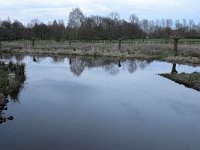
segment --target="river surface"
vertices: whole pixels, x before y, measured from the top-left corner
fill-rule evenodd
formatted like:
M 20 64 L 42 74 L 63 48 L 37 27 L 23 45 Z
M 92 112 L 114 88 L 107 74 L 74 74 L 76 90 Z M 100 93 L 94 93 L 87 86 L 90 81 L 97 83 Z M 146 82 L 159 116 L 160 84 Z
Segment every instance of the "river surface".
M 25 69 L 26 79 L 21 88 L 16 99 L 10 98 L 8 105 L 8 110 L 3 113 L 7 116 L 14 115 L 14 120 L 0 124 L 0 149 L 5 150 L 200 150 L 200 92 L 185 87 L 158 75 L 160 73 L 170 73 L 172 69 L 172 64 L 164 62 L 153 61 L 123 60 L 105 58 L 81 57 L 67 57 L 11 56 L 3 56 L 1 59 L 7 63 L 11 61 L 15 63 L 25 63 Z M 177 64 L 176 68 L 178 72 L 199 72 L 200 68 Z

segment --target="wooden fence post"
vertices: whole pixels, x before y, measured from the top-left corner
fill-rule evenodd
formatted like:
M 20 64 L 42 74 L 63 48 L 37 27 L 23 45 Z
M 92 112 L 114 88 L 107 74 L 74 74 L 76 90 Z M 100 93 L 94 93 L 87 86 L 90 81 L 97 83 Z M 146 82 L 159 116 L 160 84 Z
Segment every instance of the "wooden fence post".
M 178 55 L 178 44 L 179 38 L 174 38 L 174 47 L 175 55 Z
M 119 38 L 119 46 L 118 47 L 120 51 L 121 48 L 121 44 L 122 40 L 123 39 Z
M 33 37 L 32 41 L 32 45 L 34 48 L 35 44 L 35 39 Z

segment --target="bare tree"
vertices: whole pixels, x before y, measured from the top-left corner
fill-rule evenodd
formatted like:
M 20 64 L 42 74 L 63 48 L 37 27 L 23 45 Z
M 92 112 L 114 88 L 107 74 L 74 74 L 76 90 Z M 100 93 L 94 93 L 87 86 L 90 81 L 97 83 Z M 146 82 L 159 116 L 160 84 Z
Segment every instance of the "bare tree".
M 75 36 L 77 40 L 78 38 L 78 31 L 81 26 L 82 23 L 84 19 L 84 15 L 80 9 L 79 8 L 75 8 L 74 10 L 73 8 L 69 15 L 68 26 L 70 28 L 75 29 Z
M 145 19 L 143 19 L 140 24 L 141 27 L 144 32 L 148 35 L 150 32 L 150 25 L 149 20 Z
M 135 14 L 131 14 L 129 18 L 129 21 L 134 24 L 138 24 L 139 23 L 139 19 Z
M 193 20 L 191 18 L 189 21 L 189 28 L 190 30 L 194 28 L 195 24 Z
M 111 12 L 109 15 L 109 18 L 114 21 L 118 21 L 120 18 L 120 17 L 119 13 L 115 12 Z
M 167 18 L 166 23 L 167 28 L 172 28 L 173 22 L 173 20 L 172 19 L 168 19 Z

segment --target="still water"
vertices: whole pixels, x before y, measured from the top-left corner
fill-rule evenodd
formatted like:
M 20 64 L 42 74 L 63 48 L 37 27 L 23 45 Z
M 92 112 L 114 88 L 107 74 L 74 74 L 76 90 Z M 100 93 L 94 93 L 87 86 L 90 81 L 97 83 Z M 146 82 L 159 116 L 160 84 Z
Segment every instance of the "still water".
M 2 58 L 5 62 L 24 63 L 26 79 L 15 100 L 11 98 L 5 116 L 14 115 L 14 120 L 6 122 L 0 125 L 0 149 L 5 150 L 88 150 L 200 150 L 200 92 L 185 87 L 158 75 L 160 73 L 170 73 L 172 68 L 172 64 L 164 62 L 131 60 L 122 60 L 103 58 L 81 57 L 62 57 L 11 56 L 5 56 Z M 183 65 L 176 65 L 177 72 L 189 72 L 200 71 L 200 67 L 194 67 Z

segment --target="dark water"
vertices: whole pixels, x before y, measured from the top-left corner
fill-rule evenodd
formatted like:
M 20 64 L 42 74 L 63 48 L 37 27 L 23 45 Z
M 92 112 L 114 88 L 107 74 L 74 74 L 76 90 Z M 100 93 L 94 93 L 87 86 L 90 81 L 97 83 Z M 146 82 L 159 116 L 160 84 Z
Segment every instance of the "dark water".
M 2 58 L 6 62 L 11 61 L 25 63 L 25 68 L 26 80 L 19 94 L 17 100 L 11 100 L 8 105 L 8 109 L 4 115 L 14 115 L 14 121 L 8 121 L 0 125 L 0 149 L 5 150 L 53 150 L 57 149 L 62 150 L 165 150 L 200 150 L 200 92 L 190 89 L 159 76 L 158 73 L 170 73 L 172 68 L 172 64 L 161 62 L 157 62 L 133 60 L 114 60 L 106 58 L 96 58 L 74 57 L 69 58 L 49 57 L 34 57 L 26 56 L 8 57 L 6 56 Z M 195 67 L 176 65 L 177 72 L 189 72 L 200 71 L 200 67 Z

